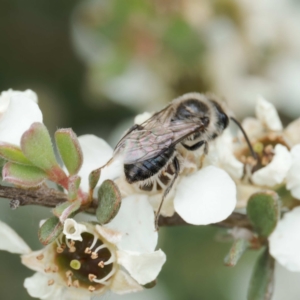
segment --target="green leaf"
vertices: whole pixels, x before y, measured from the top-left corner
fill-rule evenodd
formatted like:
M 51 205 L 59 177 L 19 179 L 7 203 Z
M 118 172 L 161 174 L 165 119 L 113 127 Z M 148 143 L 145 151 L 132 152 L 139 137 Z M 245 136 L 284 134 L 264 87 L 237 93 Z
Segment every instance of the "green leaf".
M 239 239 L 235 240 L 227 256 L 225 257 L 224 262 L 226 266 L 228 266 L 232 267 L 236 265 L 239 260 L 242 256 L 249 246 L 249 241 L 245 239 Z
M 60 221 L 56 216 L 55 216 L 46 220 L 46 222 L 41 226 L 39 230 L 38 235 L 40 241 L 43 245 L 47 245 L 54 241 L 62 232 L 63 230 L 63 225 Z
M 70 201 L 77 199 L 78 195 L 78 193 L 81 181 L 81 177 L 80 177 L 76 175 L 69 177 L 68 190 L 68 197 Z
M 275 228 L 280 217 L 280 204 L 278 195 L 272 191 L 264 191 L 266 192 L 261 192 L 253 194 L 250 198 L 247 205 L 247 214 L 249 219 L 253 225 L 254 229 L 258 234 L 260 236 L 265 238 L 269 236 Z
M 14 145 L 2 142 L 0 142 L 0 156 L 6 160 L 12 162 L 20 164 L 32 166 L 33 164 L 25 157 L 20 148 Z
M 109 180 L 105 180 L 98 190 L 98 206 L 96 212 L 96 216 L 100 224 L 105 224 L 107 223 L 115 217 L 119 210 L 121 203 L 121 194 L 117 186 L 113 181 Z
M 66 129 L 61 129 L 55 132 L 55 136 L 56 144 L 60 154 L 62 160 L 70 174 L 71 175 L 77 174 L 81 167 L 82 166 L 83 158 L 82 150 L 76 135 L 71 128 Z
M 89 186 L 90 190 L 93 190 L 96 186 L 99 180 L 101 173 L 101 168 L 100 168 L 93 170 L 89 175 Z
M 32 124 L 30 128 L 22 135 L 21 142 L 21 148 L 24 154 L 28 160 L 32 162 L 34 165 L 47 172 L 51 171 L 54 168 L 58 166 L 53 149 L 50 136 L 46 127 L 41 123 L 36 123 Z
M 47 174 L 42 170 L 34 166 L 26 166 L 9 162 L 4 165 L 2 173 L 4 181 L 12 183 L 19 186 L 28 187 L 35 187 L 40 185 L 47 178 Z
M 272 297 L 274 285 L 274 268 L 275 262 L 269 253 L 269 249 L 265 248 L 263 252 L 258 259 L 254 268 L 252 275 L 248 292 L 247 300 L 270 300 Z
M 81 206 L 81 201 L 79 200 L 77 200 L 73 202 L 65 202 L 55 207 L 52 211 L 55 216 L 59 218 L 61 223 L 63 224 L 66 219 L 74 217 L 80 208 Z

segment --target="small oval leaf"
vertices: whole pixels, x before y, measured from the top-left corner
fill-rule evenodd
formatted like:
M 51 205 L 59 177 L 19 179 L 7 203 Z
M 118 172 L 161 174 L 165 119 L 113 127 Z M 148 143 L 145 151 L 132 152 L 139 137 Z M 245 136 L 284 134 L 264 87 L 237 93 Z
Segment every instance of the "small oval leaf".
M 19 186 L 28 187 L 35 187 L 40 185 L 47 178 L 47 174 L 42 170 L 34 166 L 27 166 L 9 162 L 4 165 L 2 172 L 3 180 Z
M 96 212 L 96 216 L 100 224 L 105 224 L 107 223 L 115 217 L 118 212 L 120 208 L 121 202 L 121 194 L 116 184 L 111 180 L 105 180 L 98 190 L 98 206 Z
M 14 145 L 2 142 L 0 142 L 0 156 L 6 160 L 12 162 L 20 164 L 32 166 L 33 164 L 25 157 L 20 148 Z
M 33 123 L 29 129 L 22 135 L 21 142 L 21 148 L 24 154 L 28 160 L 32 162 L 34 165 L 47 172 L 52 171 L 50 170 L 58 166 L 54 153 L 52 145 L 50 136 L 46 127 L 41 123 Z
M 55 207 L 52 211 L 55 216 L 59 218 L 61 223 L 63 224 L 66 219 L 69 218 L 73 218 L 79 210 L 81 206 L 81 201 L 79 200 L 77 200 L 73 202 L 65 202 Z
M 66 167 L 70 175 L 77 174 L 81 167 L 82 166 L 83 158 L 82 150 L 76 135 L 71 128 L 61 129 L 55 132 L 55 136 L 56 144 L 62 160 Z
M 278 195 L 272 191 L 264 191 L 266 192 L 261 192 L 253 194 L 250 198 L 247 205 L 247 214 L 249 219 L 253 225 L 254 229 L 258 235 L 265 238 L 269 236 L 275 228 L 280 217 L 280 203 Z
M 259 257 L 255 265 L 252 275 L 249 287 L 248 292 L 247 300 L 271 300 L 273 292 L 274 286 L 274 271 L 275 261 L 273 257 L 269 253 L 268 247 L 263 252 Z
M 45 222 L 40 228 L 38 232 L 38 236 L 40 241 L 43 245 L 47 245 L 54 241 L 63 231 L 63 225 L 56 216 L 55 216 L 46 220 Z
M 94 189 L 96 186 L 99 180 L 101 173 L 101 168 L 100 168 L 93 170 L 89 175 L 89 186 L 90 190 L 94 190 Z

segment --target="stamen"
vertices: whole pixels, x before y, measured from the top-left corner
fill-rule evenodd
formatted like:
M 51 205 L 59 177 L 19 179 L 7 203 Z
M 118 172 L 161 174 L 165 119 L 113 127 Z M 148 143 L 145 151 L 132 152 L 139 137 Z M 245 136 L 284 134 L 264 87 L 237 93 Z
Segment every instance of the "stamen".
M 44 255 L 42 254 L 39 255 L 35 258 L 38 260 L 42 260 L 44 257 Z
M 56 250 L 56 252 L 60 254 L 61 253 L 65 250 L 61 247 L 57 247 Z
M 67 286 L 70 287 L 72 286 L 72 280 L 71 275 L 69 278 L 68 276 Z
M 89 247 L 87 247 L 84 252 L 84 253 L 89 254 L 91 254 L 92 251 L 91 250 Z
M 89 274 L 88 277 L 88 278 L 91 282 L 95 281 L 93 280 L 97 278 L 97 276 L 93 274 Z
M 51 267 L 50 266 L 44 269 L 45 273 L 50 273 L 51 271 Z
M 73 246 L 72 245 L 69 249 L 70 254 L 71 253 L 74 253 L 76 250 L 77 249 Z
M 109 274 L 103 278 L 101 279 L 94 279 L 93 281 L 97 283 L 104 284 L 102 285 L 107 285 L 108 283 L 106 281 L 111 278 L 114 274 L 116 270 L 116 269 L 114 266 L 113 268 Z
M 105 262 L 104 261 L 104 265 L 107 265 L 113 263 L 115 260 L 115 256 L 113 252 L 111 252 L 111 257 L 109 258 L 110 259 Z
M 90 292 L 94 292 L 95 291 L 95 287 L 91 286 L 90 285 L 88 289 Z
M 100 250 L 104 248 L 107 248 L 105 244 L 100 245 L 99 248 L 98 246 L 94 252 L 98 252 Z
M 54 265 L 52 268 L 52 272 L 54 273 L 58 272 L 59 269 L 57 265 Z
M 105 264 L 104 266 L 104 261 L 100 261 L 98 264 L 98 265 L 100 268 L 104 268 Z
M 98 258 L 98 254 L 96 252 L 92 252 L 91 257 L 93 259 L 97 259 Z
M 69 248 L 71 248 L 71 245 L 67 238 L 65 240 L 68 247 Z
M 68 277 L 73 276 L 73 272 L 70 270 L 69 269 L 66 273 L 66 277 Z
M 95 234 L 94 237 L 92 244 L 89 249 L 91 249 L 92 250 L 96 244 L 98 239 L 98 238 Z
M 79 288 L 80 284 L 79 286 L 79 282 L 80 281 L 76 280 L 74 282 L 73 280 L 73 285 L 75 288 Z
M 50 286 L 54 284 L 54 280 L 53 279 L 49 279 L 51 280 L 48 280 L 48 286 Z

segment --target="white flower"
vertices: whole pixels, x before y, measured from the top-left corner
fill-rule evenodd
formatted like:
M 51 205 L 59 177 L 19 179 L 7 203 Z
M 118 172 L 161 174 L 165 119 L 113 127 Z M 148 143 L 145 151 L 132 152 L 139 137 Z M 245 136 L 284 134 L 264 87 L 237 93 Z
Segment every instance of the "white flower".
M 291 167 L 287 175 L 287 184 L 286 186 L 288 190 L 291 190 L 291 194 L 297 199 L 300 199 L 300 144 L 296 144 L 291 150 L 291 156 L 292 160 Z
M 118 294 L 122 294 L 144 290 L 143 285 L 156 279 L 166 259 L 165 254 L 160 250 L 155 251 L 157 240 L 157 233 L 154 227 L 154 217 L 151 206 L 143 197 L 132 196 L 124 199 L 118 216 L 107 226 L 93 225 L 89 223 L 77 224 L 73 219 L 72 223 L 74 227 L 80 227 L 82 241 L 68 238 L 63 234 L 54 242 L 41 250 L 32 252 L 22 239 L 4 223 L 0 222 L 0 234 L 1 242 L 0 249 L 22 254 L 22 263 L 36 272 L 33 276 L 26 279 L 24 285 L 32 297 L 49 300 L 58 299 L 64 300 L 69 299 L 87 300 L 92 298 L 96 295 L 101 295 L 109 290 Z
M 224 133 L 218 140 L 214 149 L 217 153 L 217 161 L 216 165 L 223 168 L 233 177 L 237 184 L 238 196 L 238 208 L 244 208 L 250 195 L 255 192 L 267 187 L 275 190 L 280 185 L 287 183 L 287 188 L 289 189 L 296 184 L 297 169 L 293 155 L 290 149 L 295 143 L 300 142 L 300 137 L 297 139 L 300 123 L 298 119 L 292 123 L 284 130 L 280 119 L 274 105 L 270 103 L 261 97 L 258 97 L 256 108 L 256 118 L 247 118 L 241 123 L 256 153 L 258 160 L 254 159 L 242 134 L 238 135 L 239 139 L 235 138 L 228 129 Z
M 10 90 L 1 93 L 0 98 L 0 141 L 12 144 L 19 146 L 21 137 L 24 132 L 30 127 L 32 123 L 37 122 L 42 122 L 43 118 L 42 114 L 37 104 L 37 96 L 32 90 L 27 90 L 23 92 Z
M 269 240 L 270 253 L 280 264 L 288 269 L 288 270 L 296 272 L 300 272 L 300 236 L 299 232 L 300 224 L 300 207 L 296 207 L 291 211 L 286 213 L 282 219 L 280 220 L 272 234 L 270 235 Z

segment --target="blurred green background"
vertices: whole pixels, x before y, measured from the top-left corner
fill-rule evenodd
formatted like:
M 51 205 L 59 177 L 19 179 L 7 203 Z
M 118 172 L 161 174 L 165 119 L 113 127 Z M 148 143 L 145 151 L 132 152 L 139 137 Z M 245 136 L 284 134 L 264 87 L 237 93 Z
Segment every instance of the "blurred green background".
M 52 134 L 58 128 L 71 126 L 78 135 L 92 133 L 107 139 L 113 146 L 122 132 L 130 123 L 135 115 L 146 110 L 153 111 L 161 108 L 174 97 L 189 91 L 211 91 L 226 99 L 230 107 L 240 117 L 252 114 L 256 95 L 261 93 L 276 105 L 284 118 L 291 119 L 300 116 L 300 1 L 292 0 L 261 1 L 233 0 L 166 0 L 162 1 L 130 0 L 97 0 L 89 1 L 67 0 L 55 1 L 43 0 L 0 0 L 0 90 L 14 89 L 19 90 L 32 89 L 38 94 L 40 106 L 44 115 L 44 122 Z M 212 227 L 191 227 L 161 228 L 159 246 L 167 253 L 167 261 L 158 279 L 158 286 L 148 292 L 129 296 L 122 299 L 193 300 L 246 300 L 247 287 L 257 252 L 247 252 L 236 268 L 223 267 L 223 260 L 231 244 L 218 242 L 216 236 L 225 231 Z M 38 207 L 25 207 L 11 212 L 7 200 L 0 200 L 0 218 L 15 229 L 33 249 L 40 249 L 37 234 L 39 221 L 50 216 L 50 210 Z M 30 299 L 22 285 L 25 277 L 34 273 L 21 265 L 19 256 L 0 251 L 0 300 Z M 299 275 L 290 273 L 277 266 L 275 300 L 296 300 L 300 299 Z M 116 299 L 111 295 L 105 299 Z

